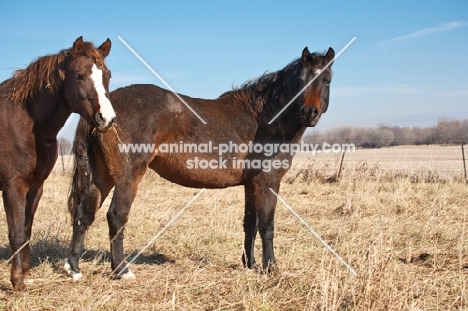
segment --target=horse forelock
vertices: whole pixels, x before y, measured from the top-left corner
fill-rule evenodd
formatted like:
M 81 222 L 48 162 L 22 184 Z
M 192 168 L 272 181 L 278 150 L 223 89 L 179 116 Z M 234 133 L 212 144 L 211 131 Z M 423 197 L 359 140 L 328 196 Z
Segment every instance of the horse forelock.
M 72 57 L 76 58 L 82 56 L 87 57 L 85 58 L 93 59 L 94 63 L 101 69 L 107 69 L 105 64 L 104 59 L 101 54 L 95 47 L 92 42 L 83 42 L 83 45 L 79 52 Z

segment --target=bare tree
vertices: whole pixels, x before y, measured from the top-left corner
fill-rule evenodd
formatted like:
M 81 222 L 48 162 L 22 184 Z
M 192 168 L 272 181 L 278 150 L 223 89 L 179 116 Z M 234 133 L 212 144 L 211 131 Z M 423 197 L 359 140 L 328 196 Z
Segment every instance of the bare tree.
M 71 154 L 72 150 L 72 143 L 68 140 L 64 138 L 59 138 L 58 141 L 58 153 L 61 159 L 62 167 L 62 174 L 65 175 L 65 165 L 64 156 L 69 155 Z
M 62 137 L 58 139 L 58 147 L 59 155 L 61 155 L 62 156 L 71 154 L 72 148 L 72 143 L 68 140 L 65 138 Z

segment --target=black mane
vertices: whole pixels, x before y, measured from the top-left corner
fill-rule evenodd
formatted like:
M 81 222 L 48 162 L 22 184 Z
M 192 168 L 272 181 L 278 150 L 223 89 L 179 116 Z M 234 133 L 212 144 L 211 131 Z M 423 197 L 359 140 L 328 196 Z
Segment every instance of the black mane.
M 300 76 L 303 67 L 300 57 L 291 62 L 282 69 L 275 72 L 266 73 L 257 78 L 251 80 L 232 90 L 223 93 L 220 97 L 228 96 L 232 96 L 235 101 L 243 105 L 252 113 L 256 116 L 262 112 L 267 113 L 271 110 L 276 110 L 289 102 L 298 92 L 301 85 Z M 311 53 L 311 57 L 318 62 L 321 62 L 322 53 Z

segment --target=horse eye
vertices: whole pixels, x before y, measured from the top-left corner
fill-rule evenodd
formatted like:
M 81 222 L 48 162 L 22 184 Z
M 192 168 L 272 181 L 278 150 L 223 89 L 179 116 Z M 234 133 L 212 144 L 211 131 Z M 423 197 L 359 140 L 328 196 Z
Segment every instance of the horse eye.
M 76 79 L 80 81 L 84 81 L 84 76 L 80 74 L 77 74 Z

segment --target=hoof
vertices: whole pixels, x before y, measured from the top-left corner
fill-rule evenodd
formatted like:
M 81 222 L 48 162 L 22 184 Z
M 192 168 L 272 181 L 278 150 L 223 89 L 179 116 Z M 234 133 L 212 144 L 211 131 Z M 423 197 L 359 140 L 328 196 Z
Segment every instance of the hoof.
M 117 279 L 128 280 L 134 279 L 136 278 L 135 274 L 128 269 L 128 272 L 120 274 L 121 275 L 115 274 L 113 277 L 113 279 Z
M 20 283 L 13 284 L 13 290 L 16 292 L 27 292 L 27 288 L 25 284 L 22 282 Z
M 244 267 L 244 268 L 255 269 L 257 268 L 257 264 L 256 263 L 255 258 L 252 257 L 250 260 L 247 259 L 245 255 L 243 255 L 241 259 L 242 259 L 242 263 Z
M 68 262 L 68 259 L 65 259 L 65 262 L 63 267 L 67 274 L 67 275 L 71 277 L 74 282 L 77 281 L 83 277 L 81 276 L 83 276 L 81 272 L 77 272 L 73 271 L 73 270 Z
M 280 271 L 276 263 L 269 263 L 268 267 L 266 268 L 266 272 L 271 275 L 277 275 Z
M 137 278 L 136 277 L 134 273 L 129 270 L 128 271 L 128 272 L 123 274 L 120 276 L 122 280 L 123 279 L 128 280 L 133 279 Z
M 34 283 L 34 279 L 26 278 L 24 279 L 24 283 L 30 285 L 28 284 L 33 284 Z

